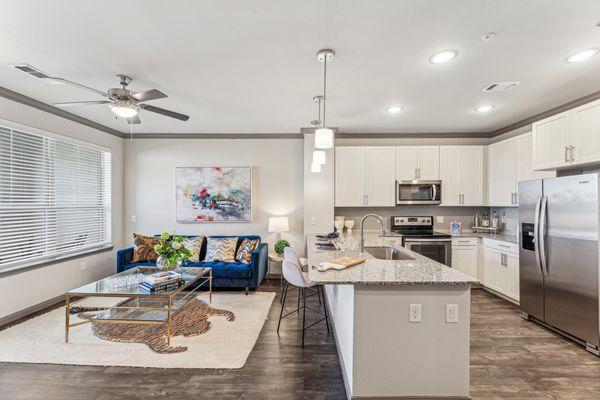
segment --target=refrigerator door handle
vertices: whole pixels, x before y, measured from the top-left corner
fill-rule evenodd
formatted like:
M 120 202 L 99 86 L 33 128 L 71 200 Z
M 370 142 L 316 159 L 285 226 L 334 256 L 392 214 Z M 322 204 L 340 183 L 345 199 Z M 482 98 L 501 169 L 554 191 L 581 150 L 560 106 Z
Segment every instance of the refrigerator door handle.
M 543 196 L 541 199 L 540 213 L 539 218 L 538 244 L 541 264 L 544 275 L 548 277 L 549 271 L 547 266 L 546 245 L 546 219 L 547 201 L 547 197 Z
M 535 257 L 536 265 L 543 277 L 544 273 L 542 266 L 540 256 L 540 244 L 541 242 L 539 232 L 539 227 L 540 209 L 542 197 L 537 200 L 535 208 L 534 225 L 535 253 Z

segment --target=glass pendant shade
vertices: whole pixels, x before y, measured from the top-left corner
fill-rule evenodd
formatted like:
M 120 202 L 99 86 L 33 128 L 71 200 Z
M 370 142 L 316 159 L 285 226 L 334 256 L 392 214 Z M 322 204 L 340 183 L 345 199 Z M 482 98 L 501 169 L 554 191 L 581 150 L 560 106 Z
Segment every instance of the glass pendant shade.
M 325 151 L 321 150 L 315 150 L 314 152 L 313 150 L 313 155 L 312 162 L 316 164 L 323 165 L 326 163 L 326 155 Z
M 315 131 L 315 147 L 321 149 L 328 149 L 333 147 L 333 130 L 326 128 L 320 128 Z
M 321 171 L 321 164 L 318 164 L 314 162 L 312 163 L 311 164 L 311 173 L 320 173 Z

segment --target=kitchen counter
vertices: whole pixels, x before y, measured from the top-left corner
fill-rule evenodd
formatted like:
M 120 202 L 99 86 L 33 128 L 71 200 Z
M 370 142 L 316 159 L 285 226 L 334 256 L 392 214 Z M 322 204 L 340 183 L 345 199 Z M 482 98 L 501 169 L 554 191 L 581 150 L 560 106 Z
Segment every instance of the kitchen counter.
M 311 235 L 307 238 L 309 279 L 324 285 L 325 301 L 333 328 L 348 399 L 363 398 L 448 398 L 469 399 L 470 297 L 471 284 L 479 282 L 474 278 L 402 247 L 399 236 L 380 237 L 377 232 L 365 232 L 365 246 L 393 246 L 414 260 L 380 260 L 365 252 L 366 262 L 340 271 L 331 270 L 320 272 L 314 268 L 317 264 L 343 255 L 358 256 L 360 236 L 358 232 L 342 238 L 349 249 L 343 252 L 316 249 L 316 238 Z
M 518 236 L 514 234 L 506 233 L 496 233 L 498 234 L 485 233 L 473 232 L 469 229 L 463 229 L 463 233 L 456 235 L 452 234 L 453 237 L 474 237 L 485 238 L 507 242 L 512 243 L 518 243 Z M 436 229 L 436 231 L 450 234 L 450 230 L 440 230 Z
M 414 258 L 414 260 L 379 260 L 367 252 L 363 255 L 366 261 L 362 264 L 339 271 L 331 270 L 320 272 L 315 267 L 322 262 L 328 261 L 341 255 L 340 252 L 329 250 L 320 250 L 315 247 L 315 243 L 318 239 L 313 236 L 307 238 L 308 249 L 309 279 L 324 284 L 352 284 L 375 285 L 465 285 L 478 283 L 477 279 L 416 253 L 399 246 L 399 237 L 390 237 L 382 238 L 375 232 L 365 232 L 365 246 L 375 246 L 380 247 L 385 245 L 398 247 L 400 251 Z M 344 240 L 354 241 L 354 246 L 358 249 L 360 240 L 360 233 L 353 233 L 351 237 L 345 236 Z M 358 250 L 353 251 L 347 250 L 342 254 L 348 256 L 359 256 Z

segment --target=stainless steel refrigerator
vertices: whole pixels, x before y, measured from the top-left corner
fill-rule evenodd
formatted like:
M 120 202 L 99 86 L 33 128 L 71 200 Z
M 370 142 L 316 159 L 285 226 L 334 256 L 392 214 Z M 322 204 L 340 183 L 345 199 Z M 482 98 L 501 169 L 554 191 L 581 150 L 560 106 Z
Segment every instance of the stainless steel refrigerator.
M 599 302 L 599 244 L 598 240 L 599 218 L 599 174 L 595 173 L 519 182 L 520 272 L 520 307 L 527 316 L 560 331 L 568 336 L 585 344 L 588 350 L 597 354 L 600 347 Z

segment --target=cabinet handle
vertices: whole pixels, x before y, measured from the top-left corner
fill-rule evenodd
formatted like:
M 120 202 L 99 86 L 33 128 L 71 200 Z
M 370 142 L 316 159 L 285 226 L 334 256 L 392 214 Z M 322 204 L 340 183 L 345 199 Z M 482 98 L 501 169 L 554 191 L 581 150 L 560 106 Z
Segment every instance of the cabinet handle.
M 415 179 L 418 179 L 418 171 L 417 173 L 418 169 L 416 167 L 414 170 L 414 175 Z
M 365 199 L 363 201 L 365 205 L 368 205 L 368 196 L 366 193 L 363 198 Z
M 418 179 L 422 178 L 421 177 L 421 175 L 420 168 L 417 169 L 418 173 Z
M 569 162 L 569 158 L 568 154 L 569 150 L 569 146 L 565 146 L 565 150 L 564 154 L 565 162 Z
M 575 161 L 574 155 L 573 150 L 574 152 L 575 147 L 571 145 L 570 148 L 570 161 L 573 162 Z

